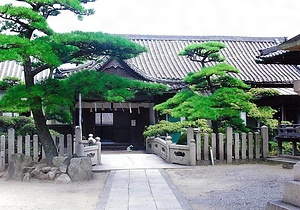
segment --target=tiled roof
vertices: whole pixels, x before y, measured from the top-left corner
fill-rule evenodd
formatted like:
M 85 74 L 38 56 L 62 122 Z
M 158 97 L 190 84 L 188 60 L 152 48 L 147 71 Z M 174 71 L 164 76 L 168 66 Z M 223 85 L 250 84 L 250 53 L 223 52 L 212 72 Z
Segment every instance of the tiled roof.
M 20 78 L 23 82 L 24 80 L 24 75 L 23 68 L 20 64 L 15 61 L 8 61 L 4 62 L 0 62 L 0 80 L 3 80 L 3 78 L 8 77 L 13 77 Z M 35 80 L 37 80 L 39 81 L 45 78 L 49 77 L 49 76 L 50 71 L 48 70 L 45 71 L 44 71 L 35 76 Z
M 126 61 L 132 66 L 134 66 L 141 71 L 152 77 L 160 79 L 176 80 L 180 80 L 186 76 L 189 72 L 197 72 L 201 67 L 199 63 L 191 61 L 187 58 L 182 56 L 178 56 L 178 53 L 185 47 L 191 44 L 209 41 L 218 41 L 224 43 L 227 47 L 220 52 L 227 59 L 226 61 L 240 70 L 240 74 L 234 74 L 232 75 L 248 83 L 261 84 L 290 84 L 295 80 L 300 79 L 300 73 L 296 66 L 290 65 L 276 65 L 278 64 L 262 65 L 255 63 L 255 57 L 259 54 L 259 50 L 273 46 L 277 43 L 285 41 L 285 37 L 241 37 L 219 36 L 159 36 L 137 35 L 124 35 L 124 36 L 141 45 L 147 48 L 148 52 Z
M 282 43 L 277 43 L 279 44 L 265 49 L 260 50 L 260 54 L 257 57 L 256 61 L 257 63 L 266 64 L 285 64 L 296 65 L 300 65 L 300 35 L 297 35 L 297 36 Z
M 285 41 L 285 37 L 247 37 L 225 36 L 165 36 L 143 35 L 121 35 L 147 48 L 148 52 L 142 54 L 134 58 L 125 61 L 130 68 L 138 74 L 148 80 L 166 83 L 180 83 L 185 76 L 190 72 L 197 72 L 201 67 L 199 63 L 191 61 L 187 58 L 183 56 L 178 56 L 178 53 L 185 47 L 191 44 L 209 41 L 218 41 L 224 43 L 227 47 L 220 52 L 226 58 L 228 63 L 240 70 L 239 74 L 232 75 L 248 83 L 255 84 L 262 84 L 266 86 L 271 84 L 278 85 L 292 84 L 294 80 L 300 80 L 300 74 L 297 66 L 289 65 L 267 64 L 264 65 L 255 63 L 256 56 L 258 56 L 261 49 L 269 48 Z M 17 76 L 23 79 L 24 77 L 21 71 L 22 68 L 14 62 L 5 62 L 0 64 L 0 80 L 5 76 Z M 89 62 L 86 66 L 98 69 L 104 62 L 103 57 L 99 64 Z M 62 71 L 68 74 L 74 71 L 78 71 L 80 67 Z M 43 75 L 39 75 L 38 79 L 45 77 L 48 73 L 43 71 Z

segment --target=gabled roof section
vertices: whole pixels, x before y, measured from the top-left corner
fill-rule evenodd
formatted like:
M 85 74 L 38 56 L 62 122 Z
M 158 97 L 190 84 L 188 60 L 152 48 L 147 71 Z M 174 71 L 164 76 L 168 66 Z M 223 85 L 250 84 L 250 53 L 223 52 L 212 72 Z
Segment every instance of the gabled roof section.
M 295 65 L 300 65 L 300 35 L 298 35 L 294 37 L 281 43 L 277 43 L 277 45 L 268 48 L 262 49 L 260 50 L 260 54 L 261 55 L 257 56 L 256 62 L 262 64 L 283 64 L 288 65 L 286 64 Z
M 260 49 L 267 48 L 273 46 L 278 42 L 282 42 L 286 39 L 283 37 L 246 37 L 224 36 L 163 36 L 141 35 L 122 35 L 125 37 L 147 48 L 148 52 L 142 54 L 134 58 L 125 61 L 130 66 L 134 66 L 134 69 L 138 69 L 151 77 L 163 80 L 176 81 L 182 80 L 188 73 L 199 71 L 201 67 L 199 63 L 191 61 L 188 58 L 177 55 L 183 48 L 191 44 L 212 41 L 218 41 L 224 43 L 227 47 L 220 52 L 227 59 L 226 62 L 240 70 L 240 74 L 232 74 L 233 76 L 242 80 L 247 83 L 256 84 L 291 84 L 295 80 L 300 79 L 300 74 L 296 66 L 290 65 L 285 66 L 273 64 L 271 65 L 258 65 L 254 59 L 258 54 Z

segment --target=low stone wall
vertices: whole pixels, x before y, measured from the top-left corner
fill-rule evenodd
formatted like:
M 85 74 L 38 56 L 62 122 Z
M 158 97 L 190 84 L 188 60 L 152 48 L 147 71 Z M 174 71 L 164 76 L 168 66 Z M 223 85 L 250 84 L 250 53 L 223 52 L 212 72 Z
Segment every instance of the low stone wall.
M 195 157 L 191 157 L 191 150 L 193 151 L 195 147 L 194 145 L 190 146 L 184 145 L 180 145 L 172 144 L 172 141 L 170 136 L 165 139 L 166 140 L 159 138 L 152 138 L 154 139 L 148 138 L 146 140 L 146 152 L 155 154 L 159 156 L 167 162 L 170 163 L 175 163 L 185 165 L 195 165 L 195 160 L 194 162 Z M 192 149 L 190 148 L 193 147 Z
M 157 155 L 167 161 L 165 162 L 187 165 L 213 164 L 216 162 L 227 163 L 231 163 L 234 161 L 238 161 L 259 159 L 268 157 L 269 153 L 268 142 L 268 129 L 266 126 L 262 126 L 260 133 L 233 133 L 230 127 L 226 129 L 226 134 L 219 133 L 218 135 L 214 134 L 202 133 L 197 129 L 189 128 L 187 130 L 187 145 L 179 145 L 172 143 L 171 137 L 159 138 L 146 138 L 146 151 Z

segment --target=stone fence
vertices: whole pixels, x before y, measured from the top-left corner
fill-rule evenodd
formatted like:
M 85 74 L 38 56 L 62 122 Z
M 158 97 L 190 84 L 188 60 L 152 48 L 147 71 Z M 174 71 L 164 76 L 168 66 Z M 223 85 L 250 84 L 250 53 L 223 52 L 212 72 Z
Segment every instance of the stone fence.
M 264 158 L 268 157 L 269 152 L 268 143 L 269 140 L 268 135 L 268 129 L 266 126 L 262 126 L 260 132 L 250 133 L 233 133 L 232 128 L 228 127 L 226 130 L 226 134 L 220 133 L 217 135 L 213 133 L 211 134 L 198 132 L 198 129 L 188 128 L 187 131 L 187 145 L 180 145 L 172 143 L 172 138 L 169 136 L 164 139 L 160 138 L 146 138 L 146 151 L 157 155 L 164 159 L 166 162 L 187 165 L 215 164 L 216 163 L 226 163 L 230 164 L 234 161 L 250 160 Z
M 39 141 L 38 135 L 32 135 L 34 136 L 26 135 L 25 137 L 21 136 L 16 137 L 14 129 L 8 129 L 8 138 L 3 135 L 0 136 L 0 172 L 5 170 L 5 165 L 10 161 L 11 155 L 16 153 L 23 154 L 33 157 L 33 161 L 37 162 L 41 158 L 45 158 L 45 154 L 43 149 Z M 92 144 L 94 145 L 89 145 L 88 141 L 82 141 L 81 129 L 77 128 L 75 130 L 75 138 L 73 138 L 73 135 L 69 134 L 65 136 L 62 133 L 58 136 L 53 135 L 52 137 L 57 148 L 59 156 L 66 156 L 71 157 L 75 154 L 78 156 L 91 156 L 93 164 L 101 164 L 101 143 L 99 138 Z

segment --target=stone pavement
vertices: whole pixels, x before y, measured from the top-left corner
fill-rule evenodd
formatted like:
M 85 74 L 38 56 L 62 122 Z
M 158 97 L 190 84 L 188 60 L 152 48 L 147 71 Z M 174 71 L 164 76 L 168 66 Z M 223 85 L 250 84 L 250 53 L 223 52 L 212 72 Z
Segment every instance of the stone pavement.
M 176 210 L 182 209 L 185 210 L 192 209 L 184 197 L 171 180 L 164 170 L 167 168 L 185 168 L 188 166 L 183 166 L 165 163 L 160 157 L 152 154 L 136 154 L 128 152 L 129 153 L 117 154 L 102 154 L 102 165 L 93 167 L 93 172 L 110 171 L 107 181 L 98 203 L 96 210 L 165 210 L 169 209 Z

